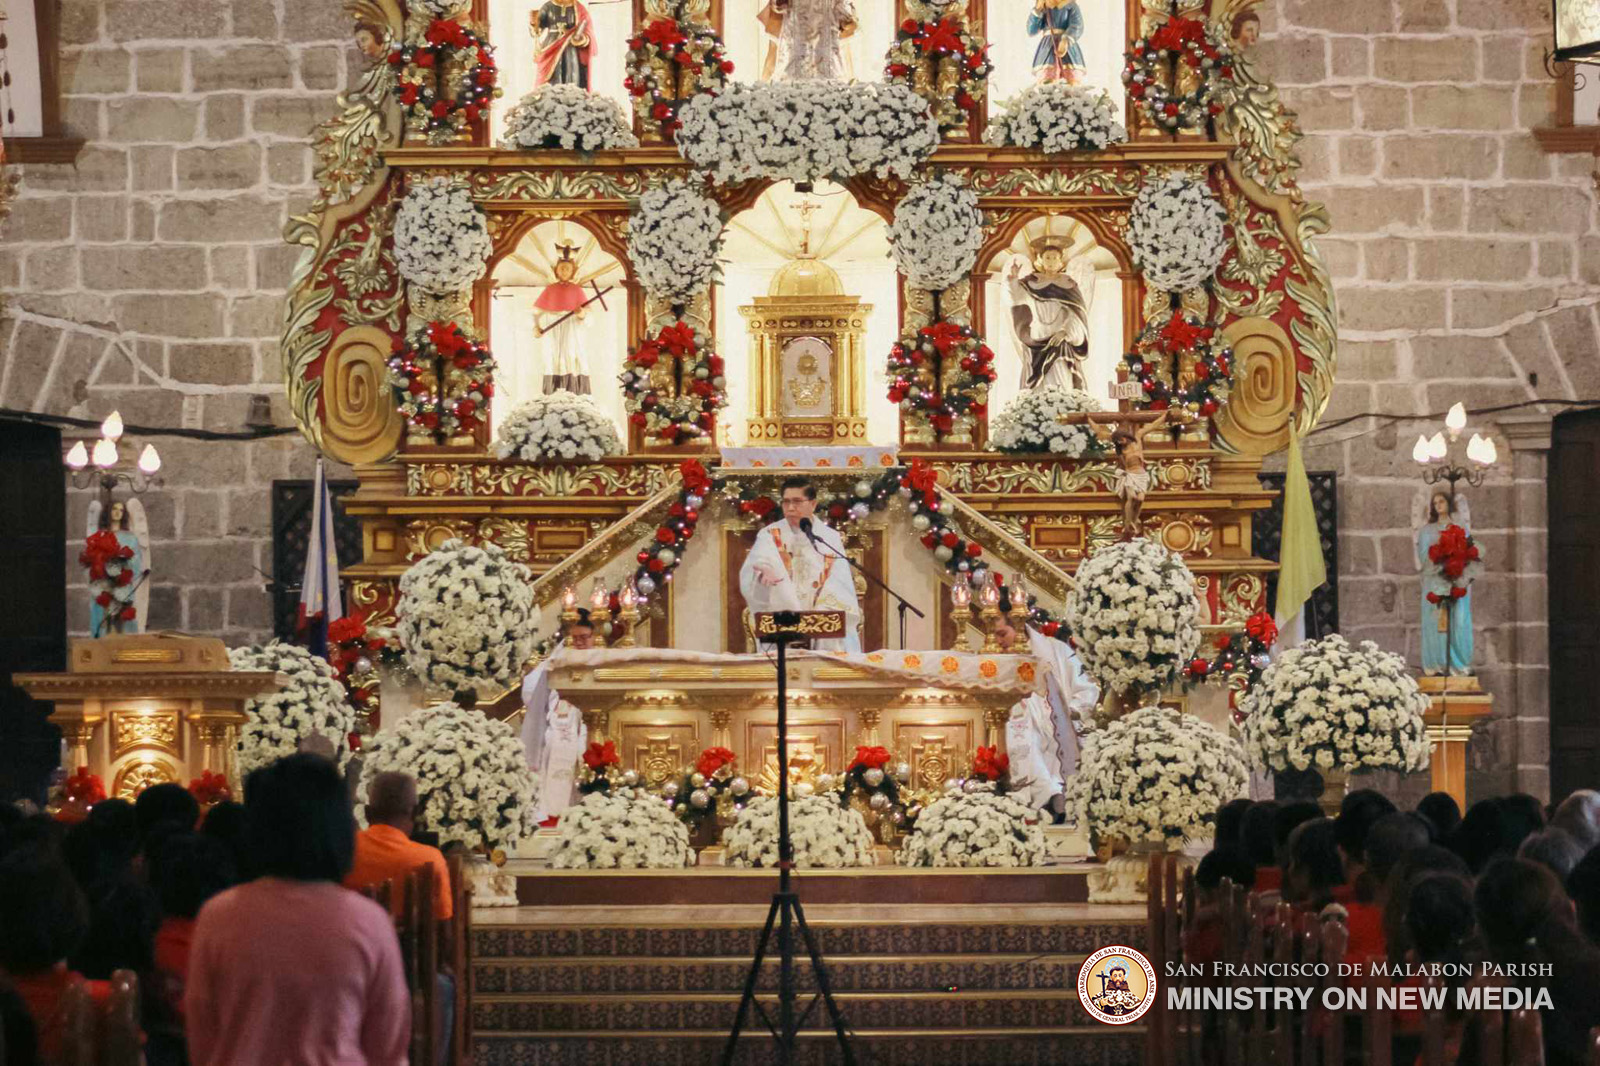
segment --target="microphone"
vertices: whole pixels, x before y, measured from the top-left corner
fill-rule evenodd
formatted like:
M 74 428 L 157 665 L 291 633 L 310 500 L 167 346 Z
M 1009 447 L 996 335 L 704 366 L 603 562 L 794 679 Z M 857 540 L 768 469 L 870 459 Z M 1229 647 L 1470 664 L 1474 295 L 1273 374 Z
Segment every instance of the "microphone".
M 799 520 L 798 528 L 814 545 L 818 542 L 813 530 L 813 523 L 810 517 L 804 517 Z

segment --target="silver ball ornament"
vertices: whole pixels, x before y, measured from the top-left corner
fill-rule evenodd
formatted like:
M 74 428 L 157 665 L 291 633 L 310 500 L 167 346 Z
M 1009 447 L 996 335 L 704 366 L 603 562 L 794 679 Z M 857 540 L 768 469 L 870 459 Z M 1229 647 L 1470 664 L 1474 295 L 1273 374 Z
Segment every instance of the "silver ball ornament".
M 870 513 L 870 508 L 868 504 L 864 502 L 857 502 L 850 507 L 849 512 L 851 518 L 857 521 L 865 520 Z
M 696 789 L 703 788 L 706 782 L 705 775 L 696 771 L 690 778 L 690 785 Z
M 815 789 L 812 783 L 808 782 L 800 782 L 795 785 L 795 792 L 798 797 L 808 797 L 814 794 Z
M 657 587 L 655 580 L 649 576 L 645 576 L 638 579 L 636 586 L 641 595 L 647 596 L 655 591 Z
M 677 559 L 676 553 L 670 549 L 664 549 L 656 555 L 664 565 L 672 565 Z
M 629 769 L 622 774 L 622 782 L 625 786 L 632 787 L 638 784 L 639 780 L 639 775 L 637 770 Z
M 818 776 L 816 784 L 817 789 L 822 792 L 832 791 L 835 786 L 835 779 L 833 775 L 825 773 Z
M 691 793 L 689 799 L 690 805 L 697 809 L 704 809 L 710 804 L 711 800 L 710 794 L 705 789 L 697 789 Z
M 962 789 L 967 793 L 974 793 L 980 790 L 983 786 L 984 782 L 978 779 L 968 779 L 963 784 Z
M 904 782 L 909 781 L 911 774 L 911 767 L 909 763 L 903 761 L 898 763 L 895 768 L 895 776 L 899 781 Z
M 664 784 L 662 790 L 664 795 L 669 798 L 676 796 L 679 791 L 679 785 L 675 782 L 669 782 Z
M 934 551 L 934 555 L 937 560 L 942 563 L 947 562 L 952 558 L 953 554 L 952 549 L 941 544 Z
M 871 787 L 875 788 L 881 785 L 885 776 L 883 769 L 876 767 L 869 767 L 864 771 L 862 776 L 864 783 Z
M 748 780 L 741 776 L 732 778 L 729 784 L 730 791 L 736 796 L 741 796 L 747 793 L 750 787 Z
M 874 810 L 880 811 L 889 806 L 889 800 L 886 794 L 880 792 L 872 794 L 868 802 L 870 807 Z
M 690 494 L 685 497 L 684 503 L 687 508 L 698 510 L 704 505 L 704 497 L 698 494 Z
M 356 674 L 363 675 L 371 672 L 373 668 L 373 663 L 369 658 L 361 657 L 354 664 L 353 669 Z
M 855 483 L 853 491 L 856 496 L 864 499 L 871 496 L 873 487 L 870 481 L 863 480 Z
M 925 514 L 918 513 L 913 516 L 911 522 L 914 530 L 920 533 L 928 530 L 931 526 L 931 519 Z
M 947 792 L 958 790 L 962 782 L 958 779 L 953 777 L 945 780 L 943 789 Z

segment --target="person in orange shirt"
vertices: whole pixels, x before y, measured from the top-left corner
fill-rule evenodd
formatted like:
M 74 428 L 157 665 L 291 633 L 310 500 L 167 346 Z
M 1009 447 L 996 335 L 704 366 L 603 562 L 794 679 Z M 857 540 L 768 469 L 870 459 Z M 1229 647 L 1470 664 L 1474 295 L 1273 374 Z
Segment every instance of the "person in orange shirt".
M 397 887 L 416 867 L 427 865 L 433 867 L 435 883 L 434 917 L 444 922 L 454 916 L 448 867 L 440 849 L 410 840 L 418 800 L 416 782 L 410 775 L 398 772 L 384 772 L 375 776 L 370 784 L 365 812 L 369 827 L 356 835 L 354 864 L 343 882 L 347 888 L 362 890 L 391 879 Z M 391 894 L 391 911 L 398 916 L 403 896 L 398 889 Z

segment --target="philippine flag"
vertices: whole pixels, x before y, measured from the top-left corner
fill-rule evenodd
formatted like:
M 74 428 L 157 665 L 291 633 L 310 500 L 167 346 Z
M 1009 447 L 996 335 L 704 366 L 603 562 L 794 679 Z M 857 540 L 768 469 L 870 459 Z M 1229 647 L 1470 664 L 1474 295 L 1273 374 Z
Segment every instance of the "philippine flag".
M 332 504 L 326 481 L 323 461 L 319 458 L 316 472 L 312 518 L 297 618 L 297 630 L 312 652 L 320 656 L 326 654 L 328 625 L 343 616 Z

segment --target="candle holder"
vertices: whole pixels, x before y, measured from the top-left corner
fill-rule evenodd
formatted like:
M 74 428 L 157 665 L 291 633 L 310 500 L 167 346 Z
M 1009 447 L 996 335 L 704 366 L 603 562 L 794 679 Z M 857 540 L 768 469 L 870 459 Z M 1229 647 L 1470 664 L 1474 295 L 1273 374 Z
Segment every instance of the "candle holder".
M 1026 583 L 1022 575 L 1018 573 L 1013 580 L 1010 590 L 1010 601 L 1009 618 L 1020 638 L 1025 637 L 1029 613 L 1028 594 Z
M 983 654 L 994 654 L 1003 651 L 998 641 L 996 632 L 1001 616 L 999 605 L 999 590 L 993 582 L 991 575 L 986 575 L 980 594 L 981 607 L 979 613 L 985 632 L 985 640 L 980 650 Z
M 964 576 L 958 576 L 950 589 L 951 607 L 950 616 L 955 628 L 955 636 L 951 649 L 960 652 L 972 652 L 968 631 L 973 615 L 970 605 L 971 599 L 971 589 Z
M 603 577 L 596 577 L 590 601 L 590 620 L 593 626 L 595 647 L 606 647 L 605 629 L 611 620 L 610 603 L 610 590 L 606 587 Z
M 574 629 L 580 617 L 577 608 L 577 592 L 569 585 L 564 588 L 562 594 L 562 607 L 561 618 L 565 635 L 563 646 L 570 648 L 574 646 Z
M 618 648 L 631 648 L 636 647 L 635 630 L 641 616 L 638 606 L 639 599 L 633 579 L 631 577 L 624 585 L 619 594 L 620 607 L 618 618 L 622 630 L 621 635 L 612 645 Z

